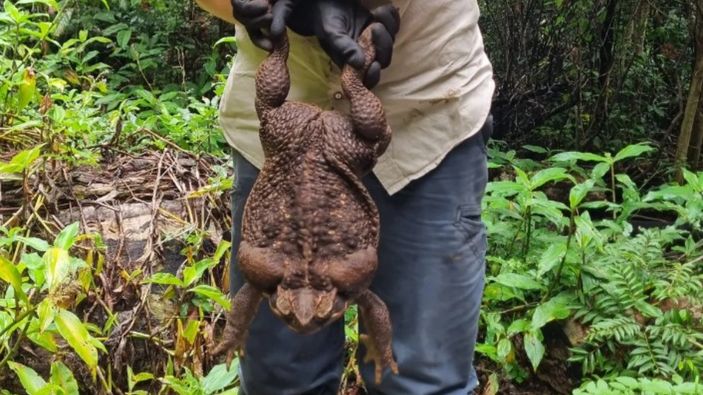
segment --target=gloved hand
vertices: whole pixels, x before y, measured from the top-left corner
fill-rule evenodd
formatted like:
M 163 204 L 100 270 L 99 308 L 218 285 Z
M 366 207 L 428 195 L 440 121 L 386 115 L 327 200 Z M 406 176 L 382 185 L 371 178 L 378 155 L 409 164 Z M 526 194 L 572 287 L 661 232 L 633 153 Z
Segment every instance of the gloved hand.
M 369 90 L 379 82 L 381 69 L 388 67 L 391 63 L 394 40 L 399 29 L 400 19 L 397 9 L 392 5 L 386 5 L 370 11 L 361 6 L 357 0 L 305 0 L 291 8 L 292 12 L 278 20 L 287 20 L 290 28 L 298 34 L 317 37 L 321 46 L 331 58 L 341 69 L 346 63 L 358 69 L 364 66 L 364 53 L 356 41 L 366 26 L 375 21 L 382 23 L 373 32 L 373 41 L 376 48 L 376 58 L 365 73 L 364 84 Z
M 267 51 L 272 49 L 272 44 L 271 39 L 282 35 L 285 29 L 286 22 L 296 5 L 300 0 L 231 0 L 234 18 L 241 23 L 246 29 L 250 38 L 255 45 Z

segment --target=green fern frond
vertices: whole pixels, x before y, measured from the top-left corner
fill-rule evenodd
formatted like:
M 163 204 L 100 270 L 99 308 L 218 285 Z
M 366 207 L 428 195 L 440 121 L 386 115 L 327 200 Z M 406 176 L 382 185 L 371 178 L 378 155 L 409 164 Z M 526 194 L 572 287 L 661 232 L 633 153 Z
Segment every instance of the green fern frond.
M 605 319 L 596 323 L 590 327 L 587 337 L 587 341 L 600 341 L 607 340 L 612 338 L 621 343 L 629 341 L 635 338 L 641 331 L 641 327 L 633 318 L 625 316 L 620 317 Z

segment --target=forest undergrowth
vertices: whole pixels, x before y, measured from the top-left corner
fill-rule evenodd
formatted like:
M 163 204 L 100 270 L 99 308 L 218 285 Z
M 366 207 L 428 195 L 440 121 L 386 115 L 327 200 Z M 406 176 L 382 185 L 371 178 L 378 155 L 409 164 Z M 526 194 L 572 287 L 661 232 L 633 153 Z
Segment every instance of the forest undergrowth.
M 150 11 L 108 2 L 97 5 L 79 1 L 5 0 L 0 15 L 0 312 L 0 394 L 159 393 L 198 394 L 237 394 L 237 360 L 230 366 L 210 354 L 228 308 L 231 168 L 217 119 L 217 109 L 229 61 L 222 53 L 234 53 L 237 44 L 227 35 L 206 50 L 174 50 L 169 43 L 177 39 L 178 23 L 159 20 L 158 4 Z M 703 229 L 703 172 L 685 171 L 680 183 L 666 164 L 668 145 L 644 138 L 593 153 L 492 141 L 489 152 L 491 179 L 483 203 L 489 243 L 486 283 L 476 357 L 483 394 L 703 394 Z M 348 348 L 342 393 L 363 394 L 354 356 L 358 343 L 354 308 L 345 316 Z M 197 62 L 203 73 L 190 77 L 183 64 Z M 71 23 L 92 9 L 84 30 Z M 160 37 L 147 29 L 166 26 Z M 190 15 L 192 7 L 186 4 L 178 15 Z

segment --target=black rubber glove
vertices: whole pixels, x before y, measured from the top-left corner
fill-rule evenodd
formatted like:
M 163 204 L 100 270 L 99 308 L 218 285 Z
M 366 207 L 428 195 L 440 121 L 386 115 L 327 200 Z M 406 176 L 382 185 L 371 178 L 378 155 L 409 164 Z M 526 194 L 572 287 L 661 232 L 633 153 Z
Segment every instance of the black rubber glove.
M 285 29 L 286 22 L 296 5 L 301 0 L 231 0 L 234 18 L 244 25 L 252 42 L 257 46 L 265 50 L 272 50 L 272 45 L 271 39 L 282 35 Z
M 397 9 L 392 5 L 385 5 L 370 11 L 361 6 L 357 0 L 305 0 L 293 8 L 293 12 L 287 16 L 289 27 L 298 34 L 317 37 L 321 46 L 335 63 L 341 68 L 347 63 L 358 69 L 364 66 L 364 54 L 356 41 L 366 26 L 375 21 L 382 23 L 373 32 L 373 39 L 376 50 L 376 59 L 367 70 L 364 80 L 365 86 L 370 89 L 379 82 L 381 69 L 390 66 L 394 41 L 400 25 L 400 18 Z

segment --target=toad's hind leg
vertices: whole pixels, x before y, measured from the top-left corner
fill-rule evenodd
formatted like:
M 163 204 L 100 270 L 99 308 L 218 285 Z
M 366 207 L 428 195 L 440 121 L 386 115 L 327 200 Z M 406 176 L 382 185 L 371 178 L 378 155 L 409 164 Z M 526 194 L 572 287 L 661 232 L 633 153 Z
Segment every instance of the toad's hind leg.
M 384 152 L 390 140 L 391 131 L 388 125 L 383 107 L 380 99 L 365 87 L 363 83 L 362 72 L 347 64 L 343 69 L 341 78 L 343 91 L 350 101 L 350 113 L 355 132 L 364 138 L 378 144 L 376 151 L 378 155 Z M 364 31 L 358 41 L 365 55 L 364 71 L 368 69 L 374 60 L 376 51 L 373 44 L 372 33 L 374 28 L 378 28 L 378 22 L 368 26 Z
M 258 117 L 262 120 L 268 112 L 283 105 L 288 95 L 290 87 L 290 79 L 287 62 L 289 51 L 289 42 L 285 32 L 280 39 L 274 41 L 272 50 L 266 59 L 262 62 L 257 71 L 255 83 L 256 87 L 256 95 L 255 106 Z
M 387 307 L 379 297 L 369 290 L 365 290 L 356 300 L 359 308 L 359 312 L 364 323 L 367 334 L 361 334 L 360 339 L 364 344 L 366 348 L 365 362 L 373 361 L 375 365 L 375 380 L 378 385 L 380 383 L 383 370 L 388 367 L 394 374 L 398 374 L 398 367 L 392 353 L 391 343 L 392 339 L 392 332 L 389 314 Z
M 235 352 L 243 355 L 245 343 L 249 326 L 256 313 L 262 297 L 262 293 L 248 283 L 245 283 L 237 293 L 233 299 L 231 308 L 227 315 L 227 323 L 224 331 L 222 335 L 222 340 L 217 346 L 213 352 L 214 355 L 219 355 L 225 353 Z

